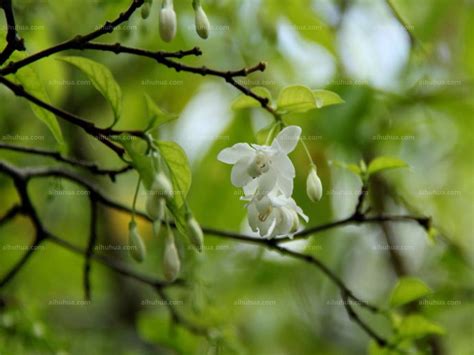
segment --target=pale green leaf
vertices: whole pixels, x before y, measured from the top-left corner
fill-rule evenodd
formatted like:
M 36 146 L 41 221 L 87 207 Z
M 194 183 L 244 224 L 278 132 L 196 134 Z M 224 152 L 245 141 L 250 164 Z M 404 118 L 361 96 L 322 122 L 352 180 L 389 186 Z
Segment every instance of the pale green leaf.
M 293 86 L 289 86 L 285 88 L 281 91 L 277 102 L 277 106 L 278 112 L 283 113 L 302 113 L 317 108 L 315 98 L 312 91 L 308 87 L 299 85 L 295 85 Z
M 382 156 L 382 157 L 375 158 L 375 159 L 370 162 L 368 169 L 368 174 L 371 175 L 384 170 L 400 168 L 408 167 L 408 164 L 404 161 L 400 159 L 391 157 Z
M 431 289 L 422 281 L 416 278 L 412 277 L 404 277 L 399 280 L 393 290 L 390 299 L 390 307 L 397 307 L 408 303 L 423 297 L 431 293 Z
M 30 66 L 21 68 L 14 76 L 14 79 L 17 83 L 22 85 L 25 91 L 46 103 L 51 104 L 49 96 L 40 79 L 35 70 Z M 60 146 L 64 146 L 64 141 L 59 124 L 55 115 L 49 111 L 35 104 L 30 102 L 30 106 L 35 116 L 41 120 L 49 129 Z
M 120 87 L 114 78 L 110 70 L 104 65 L 89 59 L 81 57 L 61 57 L 59 60 L 69 63 L 81 70 L 91 81 L 96 89 L 104 96 L 111 106 L 115 117 L 114 122 L 119 120 L 122 110 L 122 93 Z
M 342 168 L 358 176 L 361 176 L 362 174 L 361 168 L 358 165 L 354 164 L 347 164 L 343 162 L 337 161 L 332 161 L 331 163 L 338 167 Z
M 261 106 L 260 102 L 253 98 L 247 95 L 242 94 L 235 99 L 232 104 L 231 108 L 234 110 L 238 110 L 242 109 L 259 107 Z M 264 87 L 255 87 L 251 89 L 256 95 L 269 99 L 271 103 L 272 96 L 268 89 Z
M 149 95 L 145 94 L 145 99 L 147 110 L 147 114 L 150 121 L 148 125 L 147 130 L 149 130 L 176 119 L 179 116 L 172 114 L 168 113 L 161 109 L 154 101 Z
M 159 150 L 161 156 L 169 169 L 170 176 L 173 184 L 174 192 L 174 200 L 178 209 L 184 204 L 187 195 L 191 186 L 192 176 L 187 156 L 182 148 L 176 143 L 168 141 L 155 141 L 156 144 Z
M 155 175 L 155 171 L 152 157 L 145 154 L 145 148 L 139 146 L 138 142 L 135 142 L 131 136 L 127 135 L 122 135 L 113 139 L 121 144 L 125 149 L 128 154 L 132 160 L 132 166 L 136 169 L 139 174 L 146 189 L 150 189 L 154 180 Z
M 327 90 L 313 90 L 314 100 L 315 98 L 315 103 L 317 108 L 322 108 L 328 106 L 334 105 L 341 104 L 345 102 L 337 93 Z
M 420 338 L 424 337 L 428 335 L 441 335 L 445 334 L 445 330 L 437 324 L 430 321 L 418 314 L 414 314 L 408 316 L 402 320 L 401 324 L 400 324 L 398 336 L 401 338 L 412 338 L 410 339 Z

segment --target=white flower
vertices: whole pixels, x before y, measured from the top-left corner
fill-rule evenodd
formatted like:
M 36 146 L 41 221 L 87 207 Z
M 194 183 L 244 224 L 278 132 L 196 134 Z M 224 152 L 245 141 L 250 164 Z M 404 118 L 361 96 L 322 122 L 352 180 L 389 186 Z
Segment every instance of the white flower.
M 254 232 L 259 232 L 260 236 L 269 238 L 273 238 L 277 236 L 291 235 L 297 231 L 299 227 L 299 215 L 307 222 L 308 218 L 303 212 L 293 199 L 272 192 L 272 193 L 259 199 L 255 197 L 250 197 L 251 201 L 247 204 L 249 225 Z
M 318 175 L 317 174 L 315 167 L 312 167 L 312 168 L 307 178 L 306 187 L 307 194 L 309 198 L 311 201 L 316 202 L 320 200 L 322 196 L 323 192 L 322 184 L 320 179 Z
M 287 155 L 294 150 L 301 134 L 301 128 L 297 126 L 289 126 L 281 131 L 270 146 L 250 145 L 246 143 L 239 143 L 229 148 L 222 150 L 218 156 L 218 160 L 228 164 L 233 164 L 231 176 L 231 181 L 234 186 L 244 188 L 246 194 L 256 194 L 261 197 L 269 193 L 276 187 L 287 197 L 291 196 L 293 189 L 293 179 L 295 176 L 295 169 L 291 161 Z
M 173 0 L 163 0 L 162 7 L 159 14 L 159 25 L 160 35 L 163 41 L 169 42 L 176 36 L 177 26 L 177 21 L 176 14 L 173 7 Z

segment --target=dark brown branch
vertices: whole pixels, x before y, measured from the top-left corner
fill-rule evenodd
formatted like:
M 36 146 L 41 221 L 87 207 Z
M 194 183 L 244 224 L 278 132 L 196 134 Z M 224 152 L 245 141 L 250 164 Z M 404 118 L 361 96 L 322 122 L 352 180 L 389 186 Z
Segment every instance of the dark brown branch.
M 351 303 L 350 299 L 350 295 L 343 291 L 342 290 L 341 294 L 344 306 L 348 314 L 350 319 L 356 323 L 372 338 L 382 347 L 388 346 L 388 343 L 386 339 L 380 336 L 363 321 L 358 315 L 355 311 L 350 303 Z
M 7 25 L 7 33 L 6 37 L 7 45 L 0 54 L 0 66 L 12 55 L 15 50 L 22 51 L 26 50 L 23 39 L 19 36 L 16 29 L 16 25 L 13 8 L 11 0 L 0 0 L 0 8 L 2 8 L 4 12 Z
M 22 211 L 22 209 L 21 205 L 15 205 L 9 209 L 1 218 L 0 216 L 0 227 L 7 223 Z
M 0 149 L 24 153 L 39 155 L 52 158 L 57 161 L 66 163 L 73 166 L 78 166 L 84 168 L 88 170 L 92 173 L 98 175 L 107 175 L 114 181 L 116 176 L 120 174 L 124 173 L 133 169 L 133 166 L 127 165 L 122 168 L 114 170 L 112 169 L 101 169 L 95 164 L 71 158 L 63 157 L 60 153 L 55 151 L 45 150 L 39 148 L 18 146 L 0 142 Z
M 76 48 L 80 44 L 89 42 L 105 34 L 113 32 L 116 27 L 128 20 L 135 11 L 143 5 L 144 0 L 133 0 L 127 10 L 123 12 L 114 20 L 110 22 L 108 21 L 102 26 L 96 30 L 83 36 L 79 35 L 69 40 L 49 48 L 27 57 L 19 61 L 10 63 L 4 68 L 0 70 L 0 75 L 5 75 L 14 73 L 21 68 L 53 54 L 63 51 Z
M 135 55 L 152 59 L 163 65 L 173 69 L 177 72 L 187 72 L 204 76 L 213 76 L 222 78 L 231 85 L 246 95 L 253 98 L 259 102 L 263 108 L 274 115 L 277 115 L 273 108 L 269 106 L 269 100 L 256 94 L 248 88 L 238 83 L 235 79 L 237 77 L 244 77 L 258 71 L 264 71 L 266 68 L 266 64 L 261 62 L 254 66 L 249 68 L 245 68 L 233 71 L 222 71 L 213 69 L 206 67 L 195 67 L 176 62 L 168 58 L 180 58 L 179 52 L 173 53 L 162 52 L 160 51 L 156 52 L 135 48 L 128 47 L 124 46 L 119 43 L 113 44 L 91 43 L 83 43 L 76 49 L 84 49 L 106 51 L 118 54 L 123 53 Z M 201 54 L 200 49 L 193 49 L 197 53 Z M 192 49 L 190 52 L 194 53 Z
M 94 124 L 79 117 L 73 114 L 51 105 L 43 101 L 24 90 L 22 86 L 14 83 L 0 75 L 0 82 L 11 90 L 16 95 L 22 97 L 35 104 L 49 111 L 68 122 L 82 128 L 87 133 L 95 138 L 114 151 L 119 157 L 123 157 L 125 153 L 124 149 L 116 145 L 109 140 L 109 136 L 116 136 L 124 133 L 143 138 L 146 137 L 142 131 L 118 131 L 111 129 L 104 129 L 96 127 Z
M 96 244 L 97 238 L 97 214 L 98 212 L 97 207 L 97 203 L 91 198 L 90 205 L 90 227 L 89 238 L 85 254 L 84 273 L 84 277 L 83 281 L 84 285 L 85 300 L 90 300 L 91 298 L 90 274 L 91 268 L 91 259 L 94 253 L 94 249 Z

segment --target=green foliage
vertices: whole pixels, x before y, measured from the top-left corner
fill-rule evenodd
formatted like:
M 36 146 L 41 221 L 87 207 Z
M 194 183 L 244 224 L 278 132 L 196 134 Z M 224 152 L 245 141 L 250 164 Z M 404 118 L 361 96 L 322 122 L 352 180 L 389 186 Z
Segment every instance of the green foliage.
M 408 164 L 402 160 L 397 158 L 382 156 L 383 157 L 378 157 L 371 161 L 368 167 L 367 171 L 369 176 L 373 175 L 377 173 L 385 170 L 401 168 L 408 167 Z
M 147 94 L 145 94 L 145 101 L 147 109 L 147 118 L 149 119 L 149 123 L 145 131 L 151 130 L 171 121 L 172 121 L 178 118 L 178 115 L 171 114 L 166 112 L 159 107 L 151 97 Z
M 122 111 L 122 92 L 111 71 L 105 65 L 83 57 L 60 57 L 58 59 L 74 66 L 81 70 L 90 79 L 94 86 L 110 104 L 114 114 L 114 122 L 117 122 L 120 118 Z
M 418 314 L 413 314 L 405 317 L 402 321 L 398 330 L 398 335 L 400 339 L 415 339 L 422 338 L 429 335 L 444 335 L 445 333 L 444 329 L 440 326 L 428 320 L 422 316 Z
M 157 147 L 170 172 L 171 180 L 173 184 L 174 192 L 173 198 L 177 208 L 181 208 L 185 202 L 185 200 L 191 186 L 192 176 L 187 156 L 183 149 L 176 143 L 171 141 L 154 141 Z
M 315 99 L 315 103 L 317 108 L 321 108 L 325 107 L 344 103 L 344 101 L 337 93 L 327 90 L 313 90 L 313 95 Z
M 29 66 L 21 69 L 14 75 L 15 81 L 22 85 L 25 90 L 39 99 L 49 104 L 51 104 L 49 96 L 39 77 L 34 68 Z M 31 109 L 37 118 L 39 118 L 49 129 L 58 143 L 62 148 L 64 145 L 64 139 L 58 122 L 55 115 L 49 111 L 32 103 L 29 103 Z M 16 58 L 21 58 L 21 56 L 16 56 Z
M 231 105 L 232 109 L 236 110 L 252 108 L 260 107 L 260 102 L 255 99 L 246 95 L 242 94 L 236 98 Z M 266 88 L 262 87 L 255 87 L 251 89 L 255 94 L 268 99 L 272 101 L 272 96 L 270 92 Z
M 147 190 L 150 190 L 155 176 L 155 169 L 152 157 L 146 154 L 146 150 L 141 143 L 136 141 L 133 136 L 127 135 L 122 135 L 116 138 L 117 141 L 122 144 L 128 154 L 132 160 L 131 162 L 134 168 L 137 170 L 144 185 Z
M 282 114 L 295 113 L 303 113 L 317 108 L 319 109 L 328 106 L 339 104 L 344 102 L 337 93 L 326 90 L 315 90 L 313 91 L 307 87 L 300 85 L 293 85 L 285 88 L 281 91 L 277 103 L 278 112 Z
M 390 297 L 390 303 L 389 301 L 391 307 L 398 307 L 416 300 L 425 296 L 432 292 L 430 288 L 422 281 L 416 278 L 412 277 L 405 277 L 400 279 L 395 286 Z

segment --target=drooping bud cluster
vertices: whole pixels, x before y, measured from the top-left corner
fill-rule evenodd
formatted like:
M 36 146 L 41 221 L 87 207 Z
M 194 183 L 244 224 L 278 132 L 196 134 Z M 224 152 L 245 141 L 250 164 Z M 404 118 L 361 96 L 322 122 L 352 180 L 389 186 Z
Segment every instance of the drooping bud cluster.
M 177 31 L 177 15 L 174 9 L 173 0 L 162 0 L 159 16 L 159 31 L 161 39 L 166 42 L 171 42 L 176 37 Z M 197 33 L 201 38 L 206 39 L 209 37 L 210 28 L 211 28 L 209 20 L 201 4 L 201 0 L 193 0 L 193 6 L 195 14 L 195 28 Z M 150 15 L 153 0 L 145 0 L 145 1 L 141 9 L 141 15 L 143 19 L 147 19 Z
M 202 251 L 203 247 L 203 232 L 197 221 L 193 216 L 187 205 L 184 206 L 186 210 L 185 214 L 181 216 L 173 214 L 176 210 L 175 188 L 172 181 L 173 176 L 173 171 L 169 167 L 166 161 L 160 154 L 158 150 L 154 150 L 150 156 L 152 160 L 152 167 L 154 176 L 151 182 L 148 179 L 147 188 L 146 211 L 153 223 L 153 236 L 158 237 L 164 224 L 168 227 L 164 235 L 163 273 L 167 281 L 171 282 L 177 279 L 180 271 L 181 260 L 175 242 L 175 238 L 169 218 L 175 216 L 175 225 L 182 233 L 187 235 L 190 244 L 194 246 L 198 251 Z M 129 225 L 129 237 L 130 253 L 133 258 L 140 262 L 144 260 L 146 252 L 145 245 L 137 230 L 137 226 L 134 219 L 135 213 Z M 138 195 L 139 187 L 138 185 L 135 200 Z

